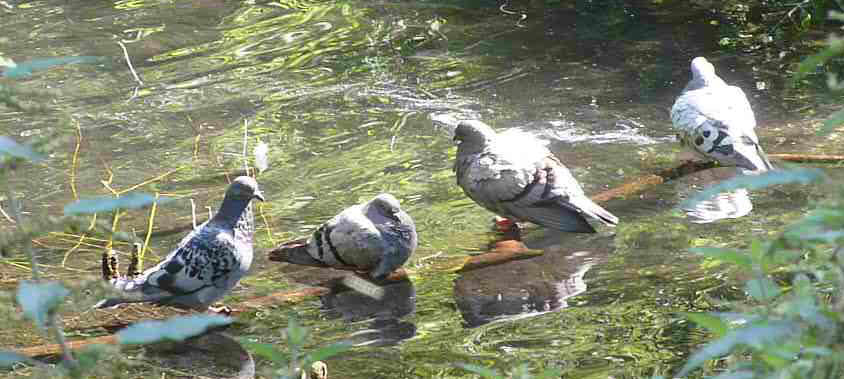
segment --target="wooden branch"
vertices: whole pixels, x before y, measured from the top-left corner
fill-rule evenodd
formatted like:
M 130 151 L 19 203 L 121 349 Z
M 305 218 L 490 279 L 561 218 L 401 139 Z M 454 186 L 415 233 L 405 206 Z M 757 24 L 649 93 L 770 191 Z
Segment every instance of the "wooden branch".
M 459 261 L 449 269 L 461 273 L 493 265 L 497 265 L 514 260 L 527 259 L 543 255 L 542 251 L 529 249 L 520 241 L 509 239 L 508 240 L 498 241 L 494 243 L 490 251 L 477 255 L 465 257 L 461 257 Z
M 844 163 L 844 155 L 828 155 L 806 154 L 784 154 L 769 154 L 768 157 L 771 158 L 786 161 L 808 163 Z
M 687 161 L 680 165 L 675 167 L 660 170 L 652 174 L 645 175 L 623 184 L 621 186 L 604 191 L 591 197 L 594 202 L 605 202 L 615 198 L 624 197 L 663 183 L 672 180 L 700 171 L 716 167 L 718 166 L 713 162 L 699 161 Z
M 61 354 L 61 346 L 58 344 L 47 344 L 45 345 L 41 345 L 17 349 L 12 351 L 25 356 L 35 357 L 48 356 Z M 74 350 L 80 349 L 95 344 L 117 344 L 117 338 L 115 334 L 102 336 L 82 340 L 68 341 L 67 345 L 69 349 Z

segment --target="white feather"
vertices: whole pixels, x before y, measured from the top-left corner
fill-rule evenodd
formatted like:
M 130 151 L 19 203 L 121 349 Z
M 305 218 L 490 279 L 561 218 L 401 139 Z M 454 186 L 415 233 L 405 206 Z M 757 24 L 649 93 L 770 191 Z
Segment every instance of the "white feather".
M 260 141 L 254 149 L 255 163 L 256 167 L 260 173 L 264 171 L 268 168 L 268 144 L 262 141 Z

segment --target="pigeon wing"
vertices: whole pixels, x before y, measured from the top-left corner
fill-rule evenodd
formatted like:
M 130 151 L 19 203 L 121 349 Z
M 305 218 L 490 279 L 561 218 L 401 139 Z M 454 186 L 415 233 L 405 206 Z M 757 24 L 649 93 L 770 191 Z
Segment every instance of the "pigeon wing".
M 193 238 L 188 239 L 158 265 L 150 270 L 144 288 L 145 293 L 163 290 L 175 296 L 179 296 L 194 293 L 210 286 L 222 287 L 231 271 L 235 269 L 235 264 L 231 253 L 234 249 L 232 236 L 225 233 L 220 233 L 214 238 L 201 238 L 197 235 Z

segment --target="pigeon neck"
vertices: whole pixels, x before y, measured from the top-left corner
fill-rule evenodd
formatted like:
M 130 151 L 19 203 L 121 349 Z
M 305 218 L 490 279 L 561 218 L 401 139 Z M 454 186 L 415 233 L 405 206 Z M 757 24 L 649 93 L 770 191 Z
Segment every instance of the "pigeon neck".
M 244 212 L 249 208 L 250 202 L 249 200 L 231 198 L 227 195 L 224 199 L 218 211 L 213 220 L 217 223 L 223 224 L 232 228 L 238 224 L 240 219 L 248 213 L 251 217 L 251 212 Z

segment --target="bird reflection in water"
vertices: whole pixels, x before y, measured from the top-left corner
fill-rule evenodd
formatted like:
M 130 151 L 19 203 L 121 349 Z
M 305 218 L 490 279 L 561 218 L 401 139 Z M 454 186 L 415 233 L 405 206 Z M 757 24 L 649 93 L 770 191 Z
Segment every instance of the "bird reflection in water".
M 529 237 L 522 246 L 543 250 L 545 254 L 533 258 L 513 261 L 502 264 L 480 268 L 463 273 L 455 282 L 454 288 L 457 306 L 461 313 L 467 327 L 476 327 L 495 321 L 516 319 L 530 317 L 563 309 L 569 306 L 567 299 L 582 293 L 588 289 L 583 276 L 595 265 L 607 257 L 610 250 L 611 238 L 599 236 L 583 240 L 586 246 L 576 247 L 571 236 L 562 236 L 556 232 L 544 230 L 542 240 L 530 241 Z M 500 240 L 498 246 L 503 245 Z
M 395 281 L 386 281 L 376 284 L 363 277 L 353 274 L 348 274 L 329 283 L 330 293 L 320 296 L 327 318 L 338 318 L 350 323 L 368 323 L 367 327 L 351 334 L 349 339 L 356 345 L 373 345 L 380 346 L 393 345 L 403 340 L 413 337 L 416 332 L 416 325 L 402 318 L 415 312 L 416 306 L 416 295 L 414 287 L 411 281 L 405 277 Z
M 690 221 L 694 223 L 710 223 L 718 220 L 743 217 L 751 212 L 753 206 L 747 189 L 741 188 L 732 191 L 722 192 L 707 200 L 699 202 L 683 210 Z M 677 191 L 682 197 L 693 196 L 693 192 L 698 190 L 694 187 L 701 188 L 717 184 L 722 181 L 733 177 L 737 174 L 733 168 L 721 167 L 695 173 L 678 181 Z

